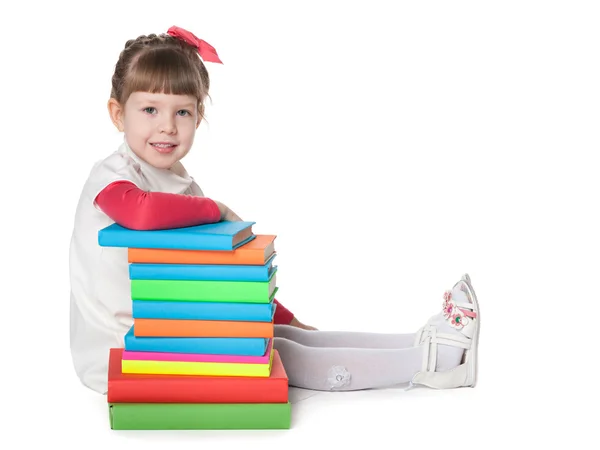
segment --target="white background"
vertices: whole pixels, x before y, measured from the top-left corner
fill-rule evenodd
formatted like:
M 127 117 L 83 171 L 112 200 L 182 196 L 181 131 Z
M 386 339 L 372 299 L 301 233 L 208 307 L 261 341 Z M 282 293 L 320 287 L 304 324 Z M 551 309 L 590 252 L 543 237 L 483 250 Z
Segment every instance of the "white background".
M 346 448 L 350 445 L 396 448 L 502 448 L 508 446 L 592 443 L 592 426 L 597 425 L 599 232 L 600 10 L 599 3 L 578 1 L 263 2 L 145 1 L 108 2 L 17 2 L 0 7 L 1 48 L 2 232 L 2 430 L 0 440 L 14 439 L 7 449 L 38 443 L 91 449 L 160 448 Z M 323 329 L 406 333 L 414 331 L 442 306 L 442 295 L 465 271 L 471 275 L 481 304 L 480 378 L 476 389 L 322 393 L 294 404 L 292 429 L 283 431 L 118 432 L 110 430 L 105 398 L 80 385 L 70 362 L 68 250 L 74 212 L 81 188 L 93 163 L 114 151 L 123 138 L 110 123 L 106 108 L 114 65 L 126 40 L 142 34 L 165 32 L 172 24 L 186 28 L 215 46 L 225 65 L 206 63 L 212 79 L 211 102 L 192 151 L 183 162 L 208 196 L 228 204 L 245 220 L 256 221 L 255 232 L 277 234 L 279 299 L 303 321 Z

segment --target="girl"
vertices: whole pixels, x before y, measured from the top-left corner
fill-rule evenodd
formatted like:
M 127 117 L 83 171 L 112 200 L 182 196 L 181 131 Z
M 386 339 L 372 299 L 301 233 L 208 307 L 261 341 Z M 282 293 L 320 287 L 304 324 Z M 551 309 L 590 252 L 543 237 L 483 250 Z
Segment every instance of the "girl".
M 180 162 L 192 147 L 196 131 L 203 118 L 204 102 L 209 90 L 209 76 L 203 61 L 221 63 L 215 49 L 186 30 L 173 26 L 164 34 L 143 36 L 127 41 L 116 64 L 108 107 L 110 118 L 119 131 L 124 133 L 124 140 L 118 150 L 94 165 L 84 186 L 77 207 L 70 249 L 71 305 L 71 351 L 76 373 L 84 385 L 100 393 L 107 392 L 107 369 L 109 348 L 123 347 L 123 338 L 132 325 L 132 319 L 127 249 L 99 247 L 98 231 L 115 222 L 130 229 L 143 230 L 184 227 L 227 220 L 241 220 L 239 216 L 223 203 L 204 197 L 202 191 Z M 445 296 L 444 309 L 415 334 L 395 335 L 356 333 L 321 332 L 297 320 L 292 313 L 277 301 L 274 347 L 279 351 L 292 385 L 317 390 L 345 390 L 381 387 L 407 382 L 441 388 L 475 385 L 476 360 L 479 322 L 477 301 L 468 276 L 464 276 Z

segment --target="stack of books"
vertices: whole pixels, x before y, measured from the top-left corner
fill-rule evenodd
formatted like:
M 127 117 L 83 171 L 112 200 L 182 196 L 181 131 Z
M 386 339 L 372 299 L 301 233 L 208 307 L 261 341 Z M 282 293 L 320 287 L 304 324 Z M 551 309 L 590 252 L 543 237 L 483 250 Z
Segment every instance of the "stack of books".
M 99 231 L 99 245 L 106 247 L 127 247 L 131 290 L 133 325 L 124 337 L 124 349 L 110 349 L 109 361 L 108 400 L 111 429 L 288 429 L 291 422 L 291 405 L 288 398 L 288 379 L 280 357 L 273 347 L 273 341 L 277 266 L 273 263 L 276 256 L 273 235 L 254 235 L 251 222 L 221 222 L 185 228 L 149 231 L 130 230 L 114 224 Z

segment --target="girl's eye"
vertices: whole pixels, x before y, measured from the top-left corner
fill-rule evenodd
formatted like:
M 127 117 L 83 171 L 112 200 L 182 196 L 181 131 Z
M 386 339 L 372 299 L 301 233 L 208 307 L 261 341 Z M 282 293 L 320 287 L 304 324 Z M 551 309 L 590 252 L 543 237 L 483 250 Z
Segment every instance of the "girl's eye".
M 178 111 L 178 114 L 181 113 L 183 114 L 179 114 L 183 116 L 191 115 L 191 113 L 189 111 L 185 110 L 182 110 Z
M 152 114 L 157 110 L 153 107 L 146 107 L 148 108 L 144 108 L 144 112 L 149 113 L 147 114 Z

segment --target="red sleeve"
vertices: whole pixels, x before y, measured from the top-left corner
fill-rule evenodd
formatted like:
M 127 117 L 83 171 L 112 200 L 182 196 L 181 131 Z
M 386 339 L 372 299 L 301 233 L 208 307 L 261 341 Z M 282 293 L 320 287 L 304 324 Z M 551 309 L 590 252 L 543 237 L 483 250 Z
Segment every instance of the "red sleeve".
M 216 203 L 209 198 L 187 195 L 156 192 L 148 192 L 140 189 L 129 181 L 119 181 L 110 184 L 100 192 L 96 198 L 96 203 L 102 211 L 118 224 L 129 229 L 140 230 L 152 230 L 184 227 L 216 222 L 220 221 L 220 212 Z
M 274 299 L 274 303 L 277 305 L 276 310 L 274 316 L 274 324 L 289 325 L 294 317 L 294 314 L 291 312 L 280 303 L 279 303 L 277 299 Z

